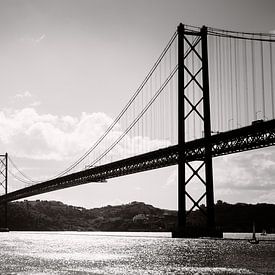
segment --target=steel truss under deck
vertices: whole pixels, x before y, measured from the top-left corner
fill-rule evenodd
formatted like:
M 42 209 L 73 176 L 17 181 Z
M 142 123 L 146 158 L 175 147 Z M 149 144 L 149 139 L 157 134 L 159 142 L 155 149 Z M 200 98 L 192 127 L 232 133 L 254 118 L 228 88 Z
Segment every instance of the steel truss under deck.
M 39 194 L 88 183 L 102 181 L 107 179 L 141 172 L 178 164 L 179 154 L 179 147 L 177 145 L 158 150 L 108 164 L 96 167 L 51 180 L 31 186 L 0 196 L 0 203 L 2 203 L 28 197 Z M 205 145 L 206 143 L 211 145 L 212 156 L 215 157 L 275 145 L 275 120 L 268 121 L 229 131 L 214 135 L 207 139 L 203 138 L 185 143 L 186 155 L 185 157 L 188 162 L 204 160 L 205 155 Z

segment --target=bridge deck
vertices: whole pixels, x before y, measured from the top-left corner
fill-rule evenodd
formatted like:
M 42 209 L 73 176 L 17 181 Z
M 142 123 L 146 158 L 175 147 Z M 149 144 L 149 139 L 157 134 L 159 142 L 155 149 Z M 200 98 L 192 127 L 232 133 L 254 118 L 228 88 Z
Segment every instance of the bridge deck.
M 97 182 L 111 178 L 169 166 L 177 164 L 179 147 L 176 145 L 170 147 L 154 151 L 118 161 L 71 174 L 37 184 L 0 196 L 0 203 L 11 201 L 43 193 L 92 182 Z M 241 128 L 217 134 L 212 136 L 208 139 L 202 138 L 185 143 L 185 157 L 187 161 L 203 160 L 204 156 L 205 144 L 211 144 L 213 157 L 260 148 L 275 145 L 275 120 L 270 120 Z

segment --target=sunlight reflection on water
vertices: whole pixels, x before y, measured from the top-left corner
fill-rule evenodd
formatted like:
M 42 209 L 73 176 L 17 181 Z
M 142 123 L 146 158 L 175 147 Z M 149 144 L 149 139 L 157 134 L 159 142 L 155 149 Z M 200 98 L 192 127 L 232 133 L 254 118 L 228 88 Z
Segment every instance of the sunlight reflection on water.
M 74 274 L 198 274 L 202 275 L 215 274 L 275 274 L 275 242 L 262 242 L 258 246 L 254 246 L 245 241 L 208 240 L 204 239 L 172 239 L 170 233 L 144 233 L 84 232 L 11 232 L 0 234 L 0 274 Z

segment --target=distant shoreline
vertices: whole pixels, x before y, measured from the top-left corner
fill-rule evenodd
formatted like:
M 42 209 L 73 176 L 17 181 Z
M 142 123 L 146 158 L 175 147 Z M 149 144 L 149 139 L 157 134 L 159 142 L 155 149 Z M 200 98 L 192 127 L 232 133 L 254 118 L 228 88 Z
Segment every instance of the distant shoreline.
M 24 231 L 20 231 L 14 230 L 16 231 L 10 231 L 10 233 L 36 234 L 56 234 L 69 235 L 73 234 L 82 235 L 88 235 L 98 237 L 98 236 L 127 237 L 141 237 L 168 238 L 172 238 L 172 232 L 153 232 L 145 231 L 147 232 L 135 231 L 137 232 L 129 231 L 61 231 L 63 230 L 57 231 L 27 231 L 29 230 Z M 218 238 L 204 237 L 201 239 L 227 240 L 236 241 L 246 241 L 252 238 L 252 233 L 238 232 L 224 232 L 222 238 Z M 270 242 L 275 242 L 275 233 L 265 235 L 261 235 L 261 233 L 256 233 L 256 237 L 259 241 Z
M 224 232 L 223 235 L 223 239 L 234 240 L 248 240 L 252 238 L 252 233 L 234 232 Z M 263 235 L 260 233 L 256 233 L 256 238 L 261 241 L 275 241 L 275 235 L 274 233 Z

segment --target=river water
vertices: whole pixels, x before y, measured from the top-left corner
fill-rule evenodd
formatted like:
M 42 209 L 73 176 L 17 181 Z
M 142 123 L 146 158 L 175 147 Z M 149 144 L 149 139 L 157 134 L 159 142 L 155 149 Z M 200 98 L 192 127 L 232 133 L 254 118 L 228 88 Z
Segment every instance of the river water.
M 257 245 L 253 245 L 246 241 L 195 239 L 172 239 L 170 233 L 143 233 L 67 232 L 9 232 L 0 234 L 0 274 L 80 274 L 183 274 L 194 274 L 198 275 L 213 274 L 275 274 L 275 242 L 262 241 Z

